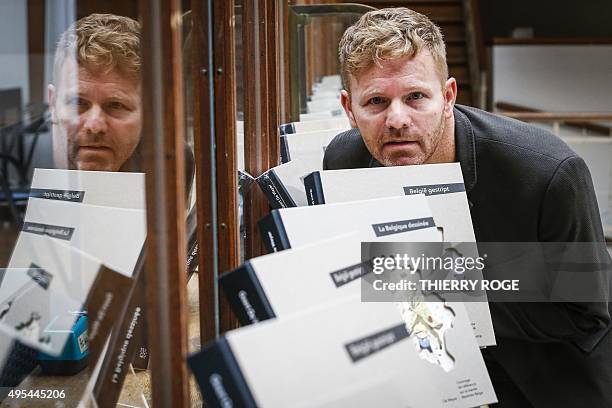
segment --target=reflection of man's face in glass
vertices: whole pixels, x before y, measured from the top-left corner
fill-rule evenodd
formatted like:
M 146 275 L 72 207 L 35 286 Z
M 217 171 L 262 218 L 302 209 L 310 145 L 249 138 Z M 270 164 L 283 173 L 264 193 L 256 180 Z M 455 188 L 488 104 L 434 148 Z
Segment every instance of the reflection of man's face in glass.
M 53 125 L 53 147 L 56 166 L 72 169 L 102 171 L 119 171 L 133 153 L 140 140 L 142 123 L 141 114 L 141 91 L 139 81 L 115 69 L 108 72 L 78 65 L 73 61 L 66 60 L 62 66 L 56 85 L 49 85 L 49 102 Z

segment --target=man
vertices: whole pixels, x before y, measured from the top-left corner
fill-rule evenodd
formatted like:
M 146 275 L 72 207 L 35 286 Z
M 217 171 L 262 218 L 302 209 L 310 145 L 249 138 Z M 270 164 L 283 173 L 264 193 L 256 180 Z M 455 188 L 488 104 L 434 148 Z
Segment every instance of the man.
M 327 147 L 324 159 L 324 169 L 333 169 L 460 162 L 470 206 L 476 237 L 479 242 L 587 242 L 602 243 L 604 239 L 591 178 L 584 162 L 556 136 L 534 127 L 472 108 L 455 105 L 457 90 L 456 80 L 448 77 L 444 43 L 439 29 L 425 16 L 404 8 L 370 11 L 345 32 L 338 48 L 344 87 L 340 99 L 354 129 L 338 135 Z M 607 299 L 586 303 L 490 303 L 498 345 L 482 351 L 501 407 L 612 407 L 612 341 L 609 304 Z
M 139 23 L 127 17 L 104 14 L 93 14 L 79 20 L 62 34 L 57 47 L 54 64 L 53 83 L 48 86 L 48 94 L 52 124 L 54 161 L 57 167 L 84 170 L 114 171 L 125 170 L 140 141 L 142 124 L 141 113 L 141 84 L 140 27 Z

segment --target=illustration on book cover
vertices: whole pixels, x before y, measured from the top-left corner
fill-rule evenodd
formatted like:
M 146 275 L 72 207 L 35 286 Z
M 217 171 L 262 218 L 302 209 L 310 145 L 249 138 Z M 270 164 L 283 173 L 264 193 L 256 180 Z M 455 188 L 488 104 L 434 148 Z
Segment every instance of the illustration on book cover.
M 425 302 L 417 300 L 412 300 L 408 302 L 398 302 L 397 305 L 404 321 L 411 336 L 412 341 L 419 357 L 433 364 L 439 365 L 446 372 L 451 371 L 454 366 L 454 360 L 446 348 L 445 341 L 445 334 L 447 330 L 451 328 L 454 315 L 453 311 L 443 302 Z

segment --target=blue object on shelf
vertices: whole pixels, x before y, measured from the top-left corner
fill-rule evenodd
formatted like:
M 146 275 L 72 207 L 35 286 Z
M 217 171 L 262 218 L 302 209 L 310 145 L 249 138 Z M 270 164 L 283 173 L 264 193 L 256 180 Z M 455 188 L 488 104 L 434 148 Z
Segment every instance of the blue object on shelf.
M 70 330 L 70 333 L 63 350 L 59 356 L 53 356 L 40 352 L 38 355 L 38 360 L 44 375 L 73 375 L 79 372 L 88 365 L 89 348 L 87 336 L 87 314 L 81 311 L 78 318 Z M 54 331 L 63 331 L 58 328 L 44 330 L 48 335 Z

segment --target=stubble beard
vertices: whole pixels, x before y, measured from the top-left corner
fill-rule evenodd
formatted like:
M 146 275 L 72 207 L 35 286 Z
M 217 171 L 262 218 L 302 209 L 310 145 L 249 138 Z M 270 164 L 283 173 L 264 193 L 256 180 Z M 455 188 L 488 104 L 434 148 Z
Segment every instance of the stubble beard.
M 67 157 L 69 169 L 80 170 L 83 168 L 79 163 L 78 155 L 79 151 L 78 134 L 76 134 L 71 137 L 66 137 L 67 143 Z M 100 134 L 94 134 L 87 137 L 92 140 L 97 142 L 104 139 L 104 135 Z
M 444 114 L 441 114 L 439 122 L 435 129 L 430 132 L 423 138 L 419 138 L 419 146 L 423 149 L 423 140 L 428 140 L 432 142 L 429 151 L 421 151 L 416 155 L 410 158 L 410 162 L 408 163 L 403 162 L 406 156 L 399 157 L 400 162 L 397 157 L 389 155 L 383 155 L 380 161 L 383 166 L 388 167 L 408 165 L 417 165 L 427 163 L 438 149 L 440 147 L 440 143 L 445 134 L 446 126 Z

